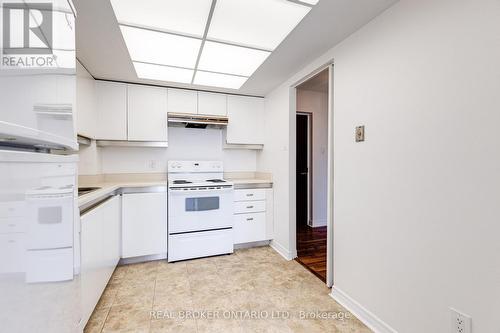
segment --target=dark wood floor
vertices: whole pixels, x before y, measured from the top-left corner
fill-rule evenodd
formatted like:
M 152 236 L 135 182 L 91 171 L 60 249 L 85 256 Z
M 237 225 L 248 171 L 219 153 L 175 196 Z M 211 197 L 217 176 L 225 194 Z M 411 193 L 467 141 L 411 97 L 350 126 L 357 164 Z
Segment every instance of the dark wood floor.
M 326 262 L 327 232 L 327 227 L 318 227 L 314 228 L 307 226 L 297 227 L 297 261 L 313 273 L 324 282 L 326 281 Z

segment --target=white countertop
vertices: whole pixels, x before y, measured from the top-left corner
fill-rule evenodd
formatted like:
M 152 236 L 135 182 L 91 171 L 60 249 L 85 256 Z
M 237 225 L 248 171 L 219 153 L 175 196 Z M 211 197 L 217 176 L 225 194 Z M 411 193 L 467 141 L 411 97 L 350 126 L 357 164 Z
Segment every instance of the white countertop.
M 80 187 L 99 187 L 100 189 L 85 194 L 78 197 L 78 206 L 81 207 L 89 203 L 109 195 L 118 189 L 123 188 L 145 187 L 158 186 L 168 186 L 168 181 L 130 181 L 128 182 L 103 182 L 89 183 L 79 184 Z M 234 183 L 235 186 L 242 185 L 267 185 L 272 186 L 272 181 L 263 179 L 227 179 Z
M 99 187 L 100 189 L 91 192 L 78 197 L 78 206 L 81 207 L 93 201 L 104 197 L 112 193 L 116 190 L 120 188 L 142 187 L 159 186 L 168 186 L 168 181 L 155 181 L 153 182 L 113 182 L 95 183 L 91 183 L 79 184 L 80 187 Z

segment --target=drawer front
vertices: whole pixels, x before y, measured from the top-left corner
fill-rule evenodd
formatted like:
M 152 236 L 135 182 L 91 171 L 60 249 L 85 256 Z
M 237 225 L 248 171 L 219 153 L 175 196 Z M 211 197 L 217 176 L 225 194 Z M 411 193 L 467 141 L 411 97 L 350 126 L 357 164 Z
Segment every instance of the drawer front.
M 237 244 L 253 242 L 261 241 L 266 240 L 266 218 L 265 213 L 252 213 L 250 214 L 240 214 L 234 215 L 234 223 L 233 227 L 234 233 L 234 243 Z
M 238 202 L 239 201 L 252 201 L 265 200 L 266 198 L 266 190 L 264 189 L 242 189 L 240 190 L 235 190 L 234 193 L 234 201 Z
M 17 217 L 13 218 L 0 218 L 0 234 L 9 233 L 13 233 L 26 232 L 27 230 L 26 222 L 26 218 L 20 217 Z
M 248 213 L 265 212 L 266 210 L 266 201 L 243 201 L 239 202 L 235 202 L 234 205 L 234 213 L 237 214 L 244 214 Z

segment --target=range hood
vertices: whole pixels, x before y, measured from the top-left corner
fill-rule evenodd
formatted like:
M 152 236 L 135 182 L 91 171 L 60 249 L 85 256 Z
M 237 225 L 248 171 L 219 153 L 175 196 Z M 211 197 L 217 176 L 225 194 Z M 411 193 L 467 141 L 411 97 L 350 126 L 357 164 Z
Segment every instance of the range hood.
M 213 128 L 223 128 L 227 127 L 228 123 L 228 118 L 225 116 L 219 116 L 205 115 L 195 114 L 173 113 L 168 113 L 168 124 L 171 126 L 180 126 L 188 128 L 198 128 L 203 129 L 208 127 Z

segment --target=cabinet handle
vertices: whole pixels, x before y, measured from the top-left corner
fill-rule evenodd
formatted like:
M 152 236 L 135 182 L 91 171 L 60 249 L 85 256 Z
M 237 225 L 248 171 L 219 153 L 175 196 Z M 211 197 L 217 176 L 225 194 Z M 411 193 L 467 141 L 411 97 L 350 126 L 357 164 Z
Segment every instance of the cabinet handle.
M 255 219 L 251 218 L 248 218 L 245 220 L 249 221 L 253 221 Z
M 254 195 L 253 193 L 250 193 L 245 195 L 248 197 L 250 197 Z
M 249 209 L 254 208 L 254 206 L 248 206 L 245 208 Z

